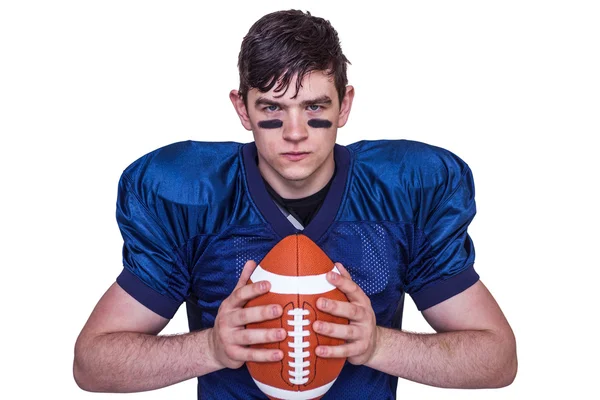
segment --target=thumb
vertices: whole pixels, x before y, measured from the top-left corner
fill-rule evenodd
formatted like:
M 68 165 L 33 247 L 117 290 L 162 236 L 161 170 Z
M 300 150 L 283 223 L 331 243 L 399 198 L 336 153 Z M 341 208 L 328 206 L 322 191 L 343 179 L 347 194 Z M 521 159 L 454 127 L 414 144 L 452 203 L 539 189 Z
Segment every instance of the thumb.
M 345 268 L 340 262 L 337 262 L 334 264 L 340 272 L 341 275 L 352 280 L 352 278 L 348 271 Z
M 257 265 L 255 261 L 253 260 L 248 260 L 245 264 L 242 271 L 239 279 L 234 290 L 246 285 Z

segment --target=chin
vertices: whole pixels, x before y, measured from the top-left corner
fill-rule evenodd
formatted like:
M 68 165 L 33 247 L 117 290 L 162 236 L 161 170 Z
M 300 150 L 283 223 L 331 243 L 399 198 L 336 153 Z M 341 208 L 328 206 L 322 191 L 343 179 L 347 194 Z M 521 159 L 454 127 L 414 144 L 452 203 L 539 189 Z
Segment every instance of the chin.
M 311 176 L 314 171 L 308 171 L 307 169 L 303 168 L 302 169 L 298 168 L 291 168 L 286 170 L 284 169 L 280 174 L 283 178 L 289 181 L 301 181 L 305 180 Z
M 310 174 L 282 174 L 282 177 L 286 180 L 292 182 L 299 182 L 304 181 L 310 177 Z

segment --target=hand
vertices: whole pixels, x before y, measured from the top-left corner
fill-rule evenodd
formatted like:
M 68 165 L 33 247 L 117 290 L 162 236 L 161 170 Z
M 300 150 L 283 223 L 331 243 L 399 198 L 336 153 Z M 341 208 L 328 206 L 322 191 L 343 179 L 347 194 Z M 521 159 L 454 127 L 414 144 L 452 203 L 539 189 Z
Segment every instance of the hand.
M 318 346 L 316 352 L 318 356 L 329 358 L 341 358 L 346 357 L 351 364 L 360 365 L 367 363 L 372 357 L 375 352 L 378 338 L 378 329 L 375 314 L 372 308 L 370 300 L 360 287 L 353 281 L 350 275 L 340 262 L 335 264 L 342 275 L 330 271 L 326 277 L 330 283 L 346 294 L 349 302 L 343 302 L 322 298 L 318 298 L 317 307 L 321 310 L 335 316 L 343 317 L 349 320 L 349 325 L 344 325 L 321 321 L 314 321 L 313 326 L 314 331 L 325 336 L 344 339 L 347 343 L 336 346 Z
M 212 355 L 222 368 L 240 368 L 246 361 L 263 362 L 282 360 L 283 354 L 281 350 L 267 349 L 253 349 L 248 346 L 254 344 L 278 342 L 286 338 L 287 332 L 283 329 L 246 329 L 245 325 L 277 318 L 282 314 L 282 307 L 278 305 L 271 305 L 243 308 L 248 301 L 269 291 L 271 284 L 267 281 L 261 281 L 250 284 L 246 284 L 256 266 L 255 261 L 249 260 L 244 267 L 238 282 L 232 293 L 224 300 L 219 308 L 217 316 L 209 338 L 209 347 Z

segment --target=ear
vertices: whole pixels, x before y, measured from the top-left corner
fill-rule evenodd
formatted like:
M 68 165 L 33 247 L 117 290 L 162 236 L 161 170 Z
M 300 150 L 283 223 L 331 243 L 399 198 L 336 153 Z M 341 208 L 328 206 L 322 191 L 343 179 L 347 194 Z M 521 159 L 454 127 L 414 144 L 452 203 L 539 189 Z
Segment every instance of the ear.
M 346 91 L 341 103 L 337 127 L 343 127 L 346 123 L 348 119 L 352 106 L 354 95 L 354 89 L 352 85 L 346 86 Z
M 252 130 L 251 124 L 244 101 L 238 90 L 232 90 L 229 95 L 229 97 L 239 117 L 242 124 L 246 130 Z

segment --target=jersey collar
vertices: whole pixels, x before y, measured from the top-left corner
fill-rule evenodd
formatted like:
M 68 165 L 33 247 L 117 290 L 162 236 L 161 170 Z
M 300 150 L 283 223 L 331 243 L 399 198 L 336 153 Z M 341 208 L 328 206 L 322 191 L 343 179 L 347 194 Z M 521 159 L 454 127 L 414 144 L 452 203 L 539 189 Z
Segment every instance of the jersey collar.
M 248 190 L 252 199 L 263 216 L 281 238 L 301 232 L 316 242 L 332 224 L 338 214 L 345 191 L 350 165 L 350 151 L 343 146 L 335 144 L 334 151 L 334 158 L 336 165 L 336 172 L 327 195 L 320 209 L 308 225 L 301 231 L 293 226 L 291 222 L 285 218 L 267 191 L 255 160 L 257 156 L 256 144 L 252 142 L 243 145 L 242 152 Z

